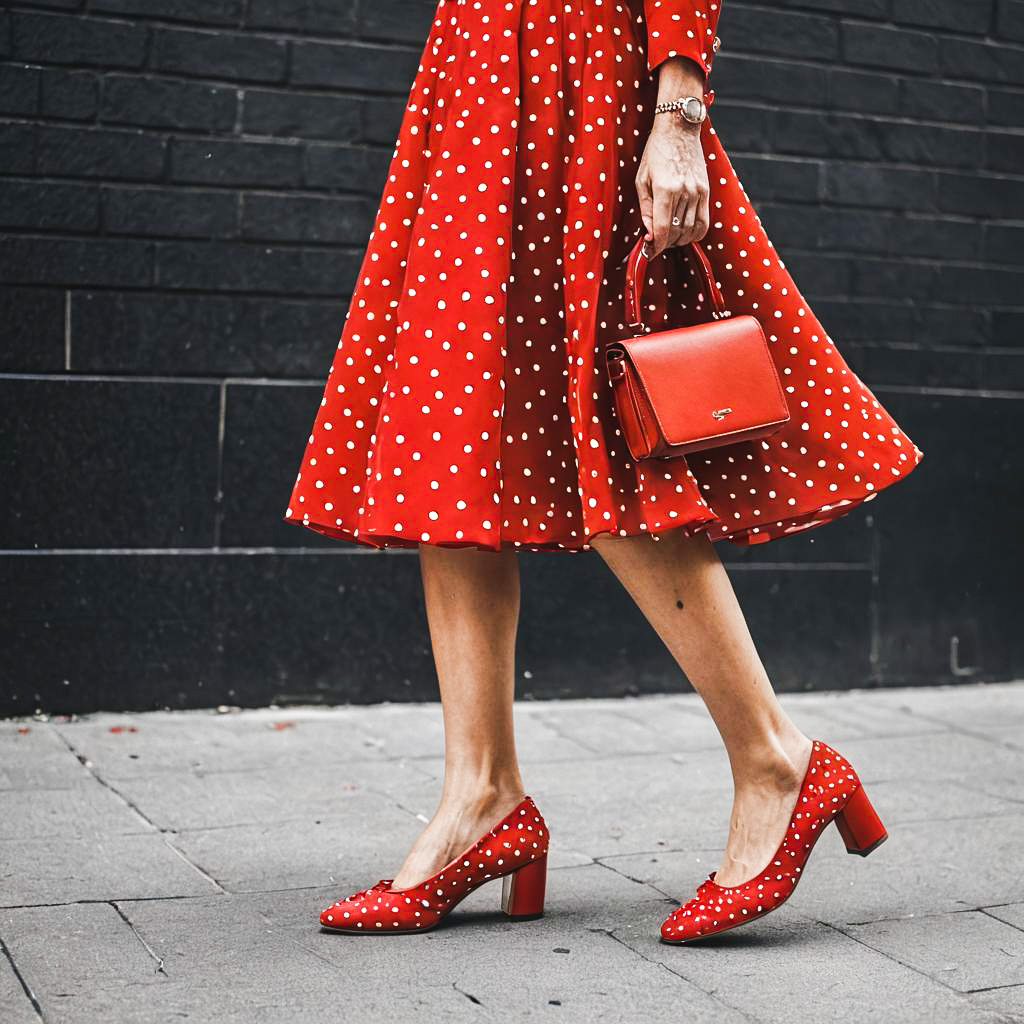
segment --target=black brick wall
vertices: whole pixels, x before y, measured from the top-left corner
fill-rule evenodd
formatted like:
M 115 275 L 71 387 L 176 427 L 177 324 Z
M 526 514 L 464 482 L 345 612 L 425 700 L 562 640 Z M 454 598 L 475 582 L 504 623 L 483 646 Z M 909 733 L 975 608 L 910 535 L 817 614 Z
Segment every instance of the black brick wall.
M 5 5 L 0 14 L 0 439 L 0 653 L 0 710 L 11 712 L 303 700 L 405 699 L 435 694 L 414 556 L 366 553 L 284 524 L 280 519 L 326 374 L 434 4 L 431 0 L 46 0 Z M 1018 588 L 1024 567 L 1021 440 L 1024 435 L 1024 2 L 1020 0 L 726 0 L 715 72 L 715 121 L 774 240 L 843 352 L 927 453 L 921 470 L 861 512 L 825 529 L 749 551 L 721 546 L 777 685 L 790 689 L 1001 679 L 1024 673 Z M 644 691 L 680 686 L 666 655 L 594 555 L 526 556 L 521 691 L 526 696 Z

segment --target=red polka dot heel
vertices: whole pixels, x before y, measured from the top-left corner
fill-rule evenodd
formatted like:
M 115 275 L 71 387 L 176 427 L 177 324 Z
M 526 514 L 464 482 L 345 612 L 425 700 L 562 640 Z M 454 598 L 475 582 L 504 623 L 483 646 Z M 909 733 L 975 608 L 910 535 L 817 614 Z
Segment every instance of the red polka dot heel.
M 874 810 L 852 765 L 836 751 L 821 741 L 814 741 L 810 760 L 786 834 L 773 858 L 760 874 L 739 886 L 725 887 L 714 882 L 714 872 L 698 887 L 696 896 L 675 910 L 661 925 L 662 941 L 674 944 L 687 943 L 749 923 L 782 905 L 793 894 L 812 848 L 825 829 L 834 819 L 849 853 L 867 856 L 887 838 L 887 832 Z
M 391 889 L 392 879 L 386 879 L 333 904 L 321 913 L 320 922 L 325 929 L 356 934 L 396 933 L 426 931 L 436 926 L 471 892 L 488 881 L 504 878 L 502 909 L 512 920 L 526 920 L 543 916 L 549 832 L 542 816 L 531 798 L 527 795 L 514 810 L 472 846 L 430 878 L 410 889 Z

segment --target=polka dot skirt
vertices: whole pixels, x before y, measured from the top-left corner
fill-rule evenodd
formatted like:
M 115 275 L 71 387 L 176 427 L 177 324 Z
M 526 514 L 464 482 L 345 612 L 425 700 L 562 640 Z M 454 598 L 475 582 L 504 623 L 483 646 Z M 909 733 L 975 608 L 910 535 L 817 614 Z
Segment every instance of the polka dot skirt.
M 633 182 L 657 100 L 654 67 L 669 54 L 685 54 L 710 71 L 719 5 L 672 0 L 440 0 L 406 109 L 377 217 L 285 518 L 332 537 L 378 547 L 473 546 L 484 549 L 585 550 L 597 534 L 632 535 L 675 528 L 749 545 L 812 528 L 844 514 L 912 471 L 923 455 L 848 366 L 802 296 L 768 238 L 709 120 L 701 130 L 711 187 L 711 227 L 703 242 L 731 312 L 754 314 L 765 329 L 793 417 L 783 430 L 769 438 L 666 460 L 632 461 L 616 419 L 602 346 L 631 333 L 623 321 L 624 260 L 642 226 Z M 651 262 L 645 296 L 647 321 L 655 330 L 710 319 L 686 260 L 670 251 Z

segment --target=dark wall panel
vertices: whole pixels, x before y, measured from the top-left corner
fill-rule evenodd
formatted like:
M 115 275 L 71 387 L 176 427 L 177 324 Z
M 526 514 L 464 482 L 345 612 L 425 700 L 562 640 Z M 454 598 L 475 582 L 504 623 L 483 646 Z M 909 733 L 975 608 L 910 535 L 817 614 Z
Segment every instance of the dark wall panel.
M 410 699 L 435 695 L 415 556 L 366 554 L 281 521 L 346 309 L 434 5 L 434 0 L 167 0 L 24 0 L 0 13 L 0 631 L 0 712 L 316 700 Z M 1020 530 L 1024 380 L 1024 36 L 1016 4 L 946 0 L 726 0 L 714 75 L 714 121 L 773 240 L 841 350 L 926 452 L 924 464 L 905 482 L 835 525 L 758 548 L 720 546 L 774 679 L 784 689 L 1003 679 L 1024 674 L 1015 583 L 1024 568 Z M 519 691 L 529 697 L 640 692 L 686 686 L 653 635 L 595 555 L 525 556 Z

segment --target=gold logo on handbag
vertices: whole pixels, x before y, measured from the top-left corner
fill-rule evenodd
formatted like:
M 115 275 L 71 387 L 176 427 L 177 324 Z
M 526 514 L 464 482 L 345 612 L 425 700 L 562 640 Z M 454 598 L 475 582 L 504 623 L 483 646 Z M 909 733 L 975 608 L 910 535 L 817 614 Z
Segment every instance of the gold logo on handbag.
M 652 332 L 642 322 L 642 296 L 649 256 L 644 236 L 639 237 L 626 262 L 625 319 L 634 336 L 612 341 L 605 350 L 618 423 L 633 459 L 662 458 L 758 439 L 777 432 L 791 417 L 772 356 L 758 318 L 750 315 L 730 315 L 705 252 L 696 241 L 682 248 L 696 274 L 702 308 L 711 309 L 711 322 Z M 717 422 L 729 415 L 729 429 L 709 427 L 706 409 Z

